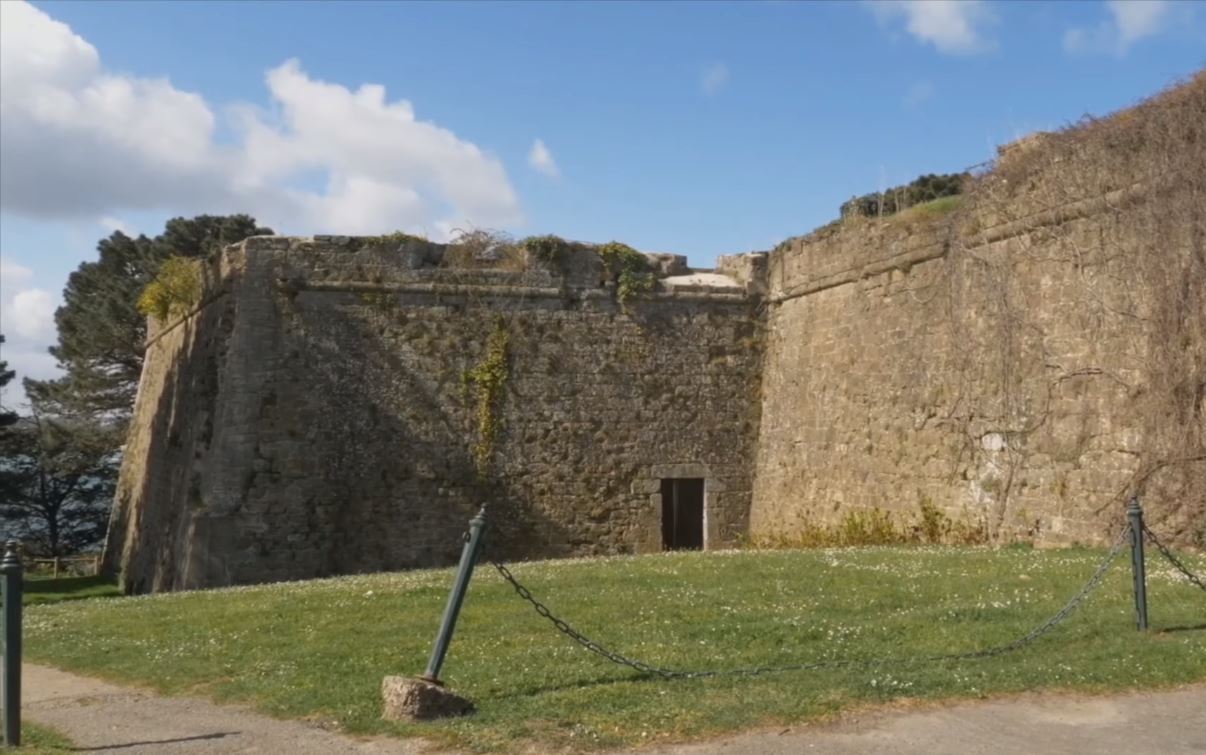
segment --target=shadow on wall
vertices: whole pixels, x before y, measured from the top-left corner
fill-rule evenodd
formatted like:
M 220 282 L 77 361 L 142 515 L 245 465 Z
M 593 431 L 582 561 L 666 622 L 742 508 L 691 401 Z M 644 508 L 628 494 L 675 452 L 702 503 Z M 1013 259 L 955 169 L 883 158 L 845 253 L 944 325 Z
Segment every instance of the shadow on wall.
M 325 543 L 327 574 L 452 565 L 458 559 L 467 522 L 484 502 L 491 506 L 489 552 L 502 556 L 563 555 L 559 545 L 567 540 L 565 529 L 529 502 L 516 497 L 506 479 L 495 475 L 479 477 L 471 448 L 476 438 L 471 403 L 463 396 L 462 373 L 478 355 L 462 343 L 487 333 L 497 310 L 458 303 L 436 307 L 366 307 L 352 294 L 302 292 L 293 302 L 293 313 L 284 319 L 296 328 L 286 336 L 293 364 L 275 374 L 290 376 L 289 384 L 274 387 L 290 400 L 277 402 L 278 412 L 292 412 L 310 425 L 303 430 L 315 468 L 308 472 L 313 484 L 308 500 L 287 502 L 290 509 L 302 508 L 311 518 L 307 534 Z M 280 459 L 296 456 L 295 445 L 281 444 Z M 429 312 L 444 309 L 445 317 L 428 317 Z
M 223 294 L 196 313 L 158 331 L 148 348 L 139 398 L 128 441 L 105 552 L 105 571 L 110 574 L 119 572 L 124 591 L 138 593 L 182 586 L 182 555 L 191 549 L 193 514 L 201 505 L 199 463 L 210 446 L 214 431 L 213 414 L 217 394 L 220 361 L 234 319 L 230 297 Z M 146 401 L 154 401 L 153 409 L 146 406 Z M 147 393 L 157 389 L 153 400 Z

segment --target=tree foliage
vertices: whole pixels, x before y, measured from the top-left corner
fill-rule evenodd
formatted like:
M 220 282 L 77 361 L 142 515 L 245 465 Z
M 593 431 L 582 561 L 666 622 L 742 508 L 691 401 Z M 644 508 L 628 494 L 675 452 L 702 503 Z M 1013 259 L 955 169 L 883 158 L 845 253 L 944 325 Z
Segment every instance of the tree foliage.
M 177 218 L 168 221 L 162 234 L 151 239 L 143 235 L 133 238 L 117 231 L 97 244 L 98 259 L 82 263 L 69 278 L 64 293 L 64 303 L 55 314 L 59 342 L 50 350 L 67 374 L 59 380 L 28 382 L 31 397 L 71 406 L 74 414 L 82 412 L 95 415 L 126 416 L 132 408 L 142 367 L 146 327 L 145 315 L 138 308 L 139 297 L 156 277 L 165 261 L 174 257 L 203 259 L 225 246 L 253 235 L 271 234 L 272 230 L 260 227 L 247 215 L 219 216 L 204 215 L 189 219 Z
M 32 415 L 17 417 L 16 421 L 0 430 L 0 517 L 5 523 L 5 536 L 18 538 L 34 551 L 49 556 L 67 555 L 97 545 L 103 539 L 118 469 L 118 429 L 113 422 L 97 422 L 47 414 L 42 406 L 34 402 Z
M 197 261 L 247 237 L 273 233 L 245 215 L 178 218 L 168 221 L 163 233 L 153 238 L 115 233 L 97 243 L 98 259 L 82 263 L 68 279 L 61 306 L 55 313 L 59 341 L 50 350 L 66 374 L 60 379 L 24 382 L 33 412 L 28 418 L 0 412 L 0 513 L 8 536 L 18 537 L 49 556 L 70 553 L 96 545 L 104 536 L 126 430 L 142 369 L 147 319 L 139 309 L 139 299 L 164 268 L 195 270 Z M 14 377 L 0 362 L 0 387 Z
M 173 256 L 164 261 L 153 281 L 145 287 L 137 303 L 139 311 L 158 320 L 163 321 L 186 314 L 200 303 L 203 292 L 203 277 L 201 261 L 187 257 Z
M 15 376 L 15 372 L 8 369 L 7 362 L 0 359 L 0 397 L 2 397 L 2 391 Z M 5 428 L 13 424 L 17 421 L 17 413 L 8 410 L 0 403 L 0 433 Z M 4 336 L 0 333 L 0 346 L 4 343 Z

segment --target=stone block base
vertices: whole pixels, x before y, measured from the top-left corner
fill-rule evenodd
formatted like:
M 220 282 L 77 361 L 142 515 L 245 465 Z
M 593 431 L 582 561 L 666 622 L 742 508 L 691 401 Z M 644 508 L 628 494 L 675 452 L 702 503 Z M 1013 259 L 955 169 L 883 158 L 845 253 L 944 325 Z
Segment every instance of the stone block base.
M 401 721 L 425 720 L 464 715 L 474 712 L 474 706 L 470 701 L 453 693 L 445 687 L 422 679 L 394 676 L 388 676 L 383 678 L 382 693 L 384 706 L 383 719 Z

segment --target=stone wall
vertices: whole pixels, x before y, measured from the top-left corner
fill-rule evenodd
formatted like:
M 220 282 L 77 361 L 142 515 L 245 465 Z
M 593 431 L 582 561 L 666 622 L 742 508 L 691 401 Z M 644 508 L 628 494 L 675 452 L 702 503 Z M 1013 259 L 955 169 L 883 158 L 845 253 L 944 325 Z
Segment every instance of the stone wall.
M 1124 502 L 1131 493 L 1144 493 L 1152 519 L 1187 542 L 1206 544 L 1206 207 L 1206 165 L 1199 131 L 1206 118 L 1206 76 L 1109 119 L 1033 140 L 1004 155 L 992 172 L 977 179 L 953 211 L 934 215 L 925 208 L 880 221 L 854 219 L 785 243 L 771 255 L 767 354 L 751 533 L 755 539 L 789 542 L 811 527 L 831 525 L 868 508 L 894 511 L 901 526 L 916 520 L 923 502 L 939 506 L 954 522 L 984 528 L 995 541 L 1021 538 L 1044 542 L 1101 541 L 1119 529 Z
M 647 551 L 661 549 L 661 477 L 705 477 L 707 548 L 734 544 L 748 529 L 761 348 L 755 300 L 741 287 L 666 289 L 619 304 L 589 264 L 569 265 L 570 276 L 555 270 L 457 270 L 430 264 L 441 249 L 417 240 L 377 243 L 363 239 L 258 237 L 228 249 L 219 261 L 204 309 L 152 337 L 109 546 L 129 590 L 158 590 L 451 564 L 460 551 L 460 535 L 479 503 L 490 501 L 498 551 L 522 557 Z M 481 441 L 475 389 L 462 378 L 486 357 L 491 334 L 502 328 L 509 338 L 505 388 L 491 410 L 499 430 L 483 470 L 472 449 Z
M 705 477 L 707 548 L 736 544 L 745 537 L 789 543 L 810 529 L 842 523 L 853 513 L 887 509 L 906 528 L 926 506 L 997 541 L 1100 542 L 1118 530 L 1126 497 L 1142 493 L 1155 526 L 1183 543 L 1206 546 L 1206 203 L 1205 74 L 1136 108 L 1087 125 L 1013 144 L 956 204 L 916 208 L 885 219 L 850 218 L 764 253 L 721 258 L 717 271 L 693 273 L 671 254 L 650 258 L 660 277 L 656 291 L 620 304 L 595 252 L 582 246 L 555 262 L 461 253 L 412 238 L 253 238 L 213 260 L 202 307 L 152 334 L 106 552 L 129 590 L 158 590 L 451 564 L 466 522 L 483 500 L 492 503 L 496 551 L 519 557 L 652 551 L 660 548 L 661 478 Z M 483 407 L 468 373 L 483 365 L 499 332 L 508 343 L 499 399 Z M 493 442 L 482 442 L 486 426 L 498 426 Z

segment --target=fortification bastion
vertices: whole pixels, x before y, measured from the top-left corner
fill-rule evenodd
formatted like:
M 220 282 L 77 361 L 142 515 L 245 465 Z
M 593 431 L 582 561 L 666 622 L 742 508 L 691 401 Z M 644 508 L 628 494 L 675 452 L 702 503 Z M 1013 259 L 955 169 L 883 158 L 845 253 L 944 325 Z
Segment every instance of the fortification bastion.
M 1206 548 L 1206 139 L 1206 73 L 1136 107 L 1010 146 L 955 197 L 881 218 L 848 217 L 765 252 L 721 257 L 716 271 L 693 271 L 676 255 L 641 256 L 639 276 L 617 274 L 611 248 L 580 244 L 523 251 L 470 250 L 409 237 L 255 237 L 228 248 L 206 266 L 203 298 L 187 314 L 153 326 L 106 549 L 106 561 L 131 592 L 176 589 L 450 564 L 466 522 L 484 500 L 492 503 L 497 552 L 532 557 L 806 542 L 818 532 L 882 511 L 907 528 L 926 515 L 942 536 L 975 533 L 985 542 L 1102 543 L 1117 534 L 1127 497 L 1144 495 L 1150 521 L 1181 544 Z

